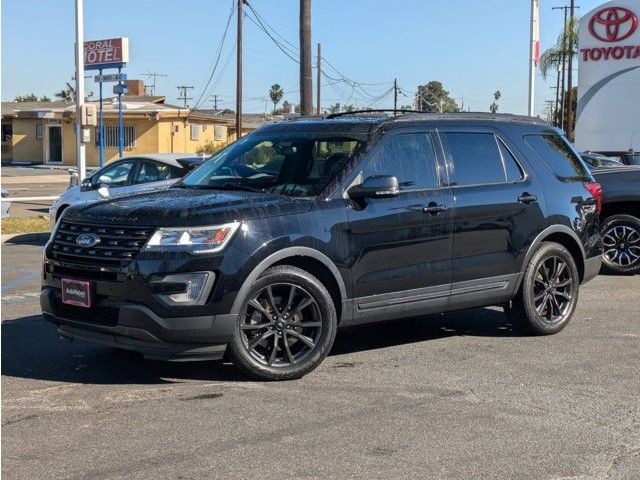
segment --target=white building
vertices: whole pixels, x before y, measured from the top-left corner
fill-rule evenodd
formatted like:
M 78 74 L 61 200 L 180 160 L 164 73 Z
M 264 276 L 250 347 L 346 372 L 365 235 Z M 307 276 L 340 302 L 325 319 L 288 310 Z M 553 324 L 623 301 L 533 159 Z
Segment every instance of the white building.
M 605 151 L 624 151 L 632 149 L 640 152 L 640 0 L 614 0 L 606 3 L 589 12 L 580 19 L 579 28 L 579 74 L 575 146 L 580 150 Z

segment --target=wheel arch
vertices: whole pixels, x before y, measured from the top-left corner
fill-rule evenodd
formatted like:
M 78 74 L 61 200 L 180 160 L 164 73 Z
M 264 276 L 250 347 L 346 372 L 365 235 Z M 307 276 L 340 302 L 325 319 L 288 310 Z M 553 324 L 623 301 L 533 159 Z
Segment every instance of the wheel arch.
M 602 213 L 600 214 L 601 224 L 608 218 L 615 215 L 624 214 L 633 216 L 640 219 L 640 201 L 620 201 L 618 202 L 605 203 L 602 208 Z
M 583 281 L 585 273 L 585 260 L 586 256 L 584 248 L 576 233 L 568 227 L 561 225 L 553 225 L 542 231 L 534 240 L 529 247 L 522 264 L 521 269 L 523 274 L 538 246 L 543 242 L 555 242 L 565 247 L 570 252 L 576 263 L 581 282 Z M 522 278 L 525 276 L 521 274 L 517 287 L 519 289 Z
M 290 265 L 306 271 L 320 280 L 329 292 L 334 302 L 339 321 L 344 310 L 343 305 L 347 297 L 346 287 L 337 267 L 326 255 L 312 248 L 299 246 L 291 247 L 276 251 L 261 261 L 248 275 L 238 293 L 232 307 L 231 314 L 239 314 L 242 308 L 243 301 L 254 283 L 268 268 L 278 265 Z

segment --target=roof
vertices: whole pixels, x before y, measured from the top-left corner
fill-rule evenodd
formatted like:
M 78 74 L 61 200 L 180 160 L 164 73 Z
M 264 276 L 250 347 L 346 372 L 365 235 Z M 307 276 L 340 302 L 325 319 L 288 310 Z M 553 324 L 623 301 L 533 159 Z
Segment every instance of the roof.
M 165 104 L 166 96 L 149 96 L 145 95 L 141 96 L 127 95 L 126 94 L 122 96 L 123 102 L 144 102 L 156 104 Z M 102 99 L 105 101 L 110 101 L 114 100 L 117 101 L 118 96 L 108 97 Z
M 213 120 L 223 124 L 230 124 L 228 120 L 215 115 L 203 115 L 196 111 L 162 103 L 155 103 L 151 101 L 135 101 L 139 98 L 152 99 L 165 97 L 132 97 L 122 96 L 122 109 L 125 116 L 138 114 L 142 116 L 151 116 L 180 117 L 184 119 L 188 117 L 204 120 Z M 2 115 L 21 118 L 72 118 L 75 114 L 76 107 L 75 103 L 55 102 L 2 102 Z M 103 100 L 103 112 L 108 117 L 116 116 L 119 108 L 117 96 Z M 99 102 L 95 101 L 88 102 L 98 108 Z
M 56 102 L 23 102 L 9 101 L 7 102 L 1 102 L 1 112 L 2 116 L 16 116 L 16 110 L 23 110 L 62 108 L 71 104 L 60 101 Z

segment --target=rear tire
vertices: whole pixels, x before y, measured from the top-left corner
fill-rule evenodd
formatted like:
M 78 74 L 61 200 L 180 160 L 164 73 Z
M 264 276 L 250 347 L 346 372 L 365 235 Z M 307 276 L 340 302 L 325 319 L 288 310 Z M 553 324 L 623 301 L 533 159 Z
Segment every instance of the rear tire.
M 551 242 L 543 242 L 534 253 L 526 269 L 519 292 L 509 305 L 505 306 L 505 313 L 514 327 L 526 333 L 533 335 L 548 335 L 558 333 L 568 324 L 577 304 L 579 289 L 579 275 L 574 258 L 566 248 L 559 244 Z
M 333 301 L 328 291 L 319 280 L 304 270 L 286 265 L 271 267 L 256 281 L 248 295 L 237 321 L 233 338 L 229 345 L 228 351 L 234 364 L 251 377 L 263 380 L 287 380 L 300 378 L 315 369 L 326 357 L 334 342 L 337 326 L 337 315 Z
M 604 220 L 601 229 L 603 240 L 604 251 L 602 256 L 604 269 L 609 273 L 627 275 L 640 273 L 640 219 L 630 215 L 622 214 L 611 216 Z

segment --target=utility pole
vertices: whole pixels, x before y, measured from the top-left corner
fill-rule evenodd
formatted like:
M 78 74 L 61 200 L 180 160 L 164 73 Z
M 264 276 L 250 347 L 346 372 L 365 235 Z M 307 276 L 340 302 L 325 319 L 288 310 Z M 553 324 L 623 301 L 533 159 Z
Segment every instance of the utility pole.
M 317 104 L 316 113 L 319 117 L 321 114 L 321 75 L 322 71 L 321 62 L 321 45 L 319 42 L 317 45 L 317 96 L 316 100 Z
M 394 117 L 396 114 L 397 108 L 398 92 L 397 79 L 394 79 L 394 86 L 393 84 L 394 92 Z
M 236 76 L 236 140 L 242 136 L 242 85 L 243 81 L 242 76 L 242 56 L 243 48 L 242 44 L 243 36 L 243 6 L 244 0 L 237 0 L 237 54 L 236 61 L 237 65 Z
M 561 77 L 560 104 L 560 128 L 564 130 L 565 122 L 565 83 L 566 61 L 566 42 L 567 20 L 567 14 L 569 7 L 553 7 L 552 10 L 564 10 L 563 37 L 562 44 L 563 46 L 562 51 L 561 70 L 562 68 Z
M 573 74 L 573 47 L 572 40 L 570 40 L 569 49 L 570 47 L 567 69 L 568 69 L 567 74 L 567 108 L 568 110 L 566 131 L 568 139 L 572 142 L 574 141 L 573 128 L 573 120 L 574 116 L 573 107 L 573 84 L 572 80 Z M 569 28 L 573 26 L 574 22 L 575 0 L 570 0 L 570 11 Z M 565 39 L 566 37 L 566 31 L 565 33 Z
M 176 98 L 183 101 L 183 107 L 187 109 L 187 100 L 189 100 L 193 98 L 188 96 L 188 90 L 191 90 L 195 88 L 192 86 L 186 86 L 182 85 L 177 87 L 180 91 L 180 95 Z
M 311 60 L 312 62 L 311 47 L 311 0 L 300 0 L 300 23 L 299 27 L 300 41 L 300 80 L 301 102 L 301 115 L 312 115 L 313 111 L 312 75 Z
M 218 97 L 220 97 L 216 94 L 214 94 L 213 96 L 212 94 L 213 100 L 213 105 L 214 111 L 217 111 L 218 109 Z
M 556 86 L 555 88 L 556 92 L 555 103 L 553 123 L 557 127 L 559 123 L 558 120 L 558 113 L 560 94 L 560 83 L 561 67 L 562 66 L 558 65 L 557 72 Z
M 86 155 L 83 139 L 82 113 L 84 102 L 84 61 L 83 0 L 75 0 L 75 32 L 76 36 L 75 47 L 75 65 L 76 69 L 75 76 L 75 97 L 76 104 L 75 125 L 76 157 L 79 173 L 79 181 L 82 181 L 86 175 Z

